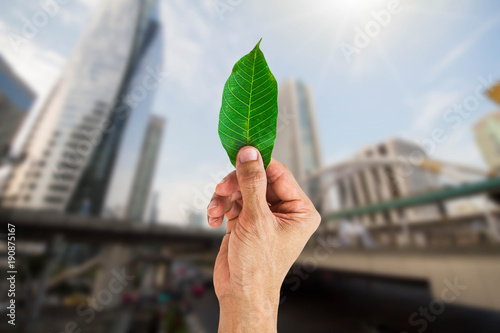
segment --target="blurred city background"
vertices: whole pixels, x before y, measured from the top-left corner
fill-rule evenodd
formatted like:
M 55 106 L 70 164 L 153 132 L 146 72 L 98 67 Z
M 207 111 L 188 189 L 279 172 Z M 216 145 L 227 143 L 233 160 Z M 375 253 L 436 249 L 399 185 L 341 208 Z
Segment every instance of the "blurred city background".
M 213 265 L 224 230 L 209 230 L 204 212 L 216 185 L 232 168 L 216 133 L 223 86 L 235 62 L 263 38 L 261 47 L 279 84 L 279 117 L 274 157 L 288 166 L 322 215 L 322 223 L 291 270 L 282 287 L 278 327 L 279 332 L 407 332 L 500 332 L 500 61 L 500 5 L 498 1 L 325 0 L 314 1 L 178 0 L 21 0 L 0 3 L 0 199 L 1 233 L 0 332 L 217 332 L 218 305 L 212 286 Z M 15 300 L 15 327 L 9 306 Z

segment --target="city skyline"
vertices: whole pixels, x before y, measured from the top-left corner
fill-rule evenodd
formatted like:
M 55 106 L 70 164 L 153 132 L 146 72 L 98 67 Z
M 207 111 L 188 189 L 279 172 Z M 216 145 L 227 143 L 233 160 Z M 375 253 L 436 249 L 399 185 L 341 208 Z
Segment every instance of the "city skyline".
M 8 207 L 49 210 L 99 216 L 109 206 L 110 196 L 116 197 L 117 192 L 126 197 L 120 203 L 124 207 L 128 202 L 140 154 L 140 142 L 146 132 L 152 102 L 161 77 L 156 77 L 156 72 L 161 66 L 161 28 L 156 19 L 156 0 L 113 0 L 102 4 L 92 17 L 83 37 L 71 57 L 63 73 L 48 95 L 38 103 L 38 108 L 33 110 L 35 124 L 25 123 L 22 130 L 28 134 L 17 138 L 18 150 L 13 149 L 11 153 L 14 163 L 2 194 L 2 205 Z M 130 170 L 131 176 L 116 180 L 117 169 L 123 174 L 125 168 Z M 112 205 L 118 205 L 115 198 Z
M 262 46 L 280 85 L 286 77 L 298 77 L 312 88 L 315 98 L 322 154 L 326 164 L 351 155 L 364 145 L 395 136 L 402 136 L 421 141 L 431 138 L 433 128 L 444 127 L 448 140 L 436 146 L 430 155 L 485 166 L 473 139 L 472 126 L 479 117 L 496 109 L 494 105 L 485 99 L 471 112 L 452 123 L 444 123 L 442 115 L 456 104 L 463 104 L 479 85 L 480 94 L 488 88 L 483 82 L 500 78 L 500 68 L 491 55 L 497 44 L 494 31 L 499 21 L 495 9 L 498 4 L 487 4 L 475 7 L 466 2 L 438 1 L 422 12 L 421 4 L 402 2 L 406 10 L 393 17 L 391 22 L 351 64 L 347 63 L 339 47 L 340 42 L 352 43 L 355 27 L 362 27 L 372 19 L 369 9 L 360 17 L 347 22 L 335 16 L 335 8 L 309 10 L 305 3 L 299 2 L 288 9 L 278 2 L 270 2 L 265 9 L 259 4 L 242 4 L 223 13 L 223 20 L 210 2 L 200 2 L 198 6 L 172 1 L 162 2 L 161 19 L 168 23 L 165 46 L 168 76 L 154 109 L 168 117 L 173 129 L 166 137 L 180 139 L 185 146 L 176 146 L 175 141 L 164 137 L 156 187 L 161 193 L 162 220 L 182 218 L 177 208 L 180 203 L 189 203 L 195 189 L 202 189 L 212 179 L 206 175 L 226 170 L 226 158 L 217 137 L 216 124 L 223 82 L 238 55 L 248 51 L 255 39 L 263 37 Z M 64 25 L 62 17 L 56 16 L 53 21 L 25 46 L 40 51 L 37 55 L 46 55 L 34 62 L 26 61 L 22 74 L 36 82 L 39 73 L 27 73 L 52 66 L 52 75 L 56 77 L 70 51 L 71 40 L 77 39 L 86 22 L 73 23 L 66 19 L 71 28 L 62 34 L 48 32 Z M 8 12 L 0 16 L 1 29 L 11 31 L 23 24 L 19 14 L 7 19 Z M 65 37 L 66 49 L 48 52 L 63 41 L 55 43 L 54 36 Z M 13 4 L 18 13 L 37 11 L 38 7 L 32 3 L 28 9 Z M 94 1 L 74 3 L 90 14 Z M 245 28 L 254 21 L 261 22 L 257 31 L 246 32 Z M 315 19 L 323 30 L 312 33 L 310 25 Z M 409 46 L 403 51 L 396 44 L 405 39 Z M 378 2 L 375 10 L 385 10 L 386 2 Z M 423 44 L 427 46 L 424 56 L 418 56 Z M 190 124 L 189 118 L 199 118 L 199 124 Z M 409 41 L 404 34 L 409 30 L 414 38 Z M 302 11 L 308 14 L 304 20 L 297 17 Z M 425 17 L 426 27 L 416 24 Z M 4 40 L 5 49 L 11 50 L 9 42 Z M 34 83 L 39 93 L 41 84 Z M 439 14 L 439 9 L 449 14 Z M 329 21 L 342 23 L 330 25 Z M 433 36 L 437 26 L 439 33 Z M 13 65 L 19 67 L 19 60 Z

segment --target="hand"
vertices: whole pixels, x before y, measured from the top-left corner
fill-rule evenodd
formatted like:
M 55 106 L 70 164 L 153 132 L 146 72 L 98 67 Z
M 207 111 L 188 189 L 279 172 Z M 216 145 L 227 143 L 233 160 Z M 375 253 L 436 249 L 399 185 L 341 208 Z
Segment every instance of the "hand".
M 301 252 L 310 237 L 319 225 L 321 218 L 311 202 L 300 188 L 290 171 L 285 166 L 273 159 L 266 172 L 260 153 L 254 147 L 244 147 L 238 153 L 235 172 L 230 173 L 217 187 L 207 210 L 209 223 L 213 227 L 221 226 L 224 215 L 227 219 L 227 233 L 223 239 L 214 270 L 214 285 L 221 309 L 219 332 L 275 332 L 280 289 L 282 283 L 288 271 Z

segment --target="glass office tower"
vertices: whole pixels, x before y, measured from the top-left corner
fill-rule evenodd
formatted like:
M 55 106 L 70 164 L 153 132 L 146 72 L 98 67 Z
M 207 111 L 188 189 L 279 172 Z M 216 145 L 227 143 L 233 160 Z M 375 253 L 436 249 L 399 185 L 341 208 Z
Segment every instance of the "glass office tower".
M 101 3 L 89 27 L 66 66 L 60 79 L 42 106 L 36 124 L 31 128 L 19 154 L 19 161 L 13 170 L 2 196 L 2 204 L 8 207 L 77 212 L 85 214 L 99 215 L 103 209 L 112 175 L 119 167 L 120 155 L 134 150 L 134 146 L 125 147 L 125 142 L 142 141 L 149 117 L 149 109 L 153 100 L 155 90 L 161 78 L 161 47 L 160 26 L 156 18 L 156 0 L 108 0 Z M 138 157 L 131 156 L 128 164 L 134 166 Z M 140 145 L 135 155 L 139 155 Z

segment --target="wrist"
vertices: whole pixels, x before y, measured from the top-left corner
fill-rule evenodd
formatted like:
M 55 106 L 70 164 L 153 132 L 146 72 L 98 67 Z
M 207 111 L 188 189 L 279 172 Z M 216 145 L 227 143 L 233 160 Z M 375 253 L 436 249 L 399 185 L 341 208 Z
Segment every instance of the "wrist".
M 227 295 L 219 298 L 220 310 L 219 333 L 234 332 L 240 333 L 249 332 L 256 332 L 269 333 L 277 331 L 277 317 L 279 302 L 279 293 L 276 295 L 271 295 L 255 293 L 249 293 L 242 295 Z

